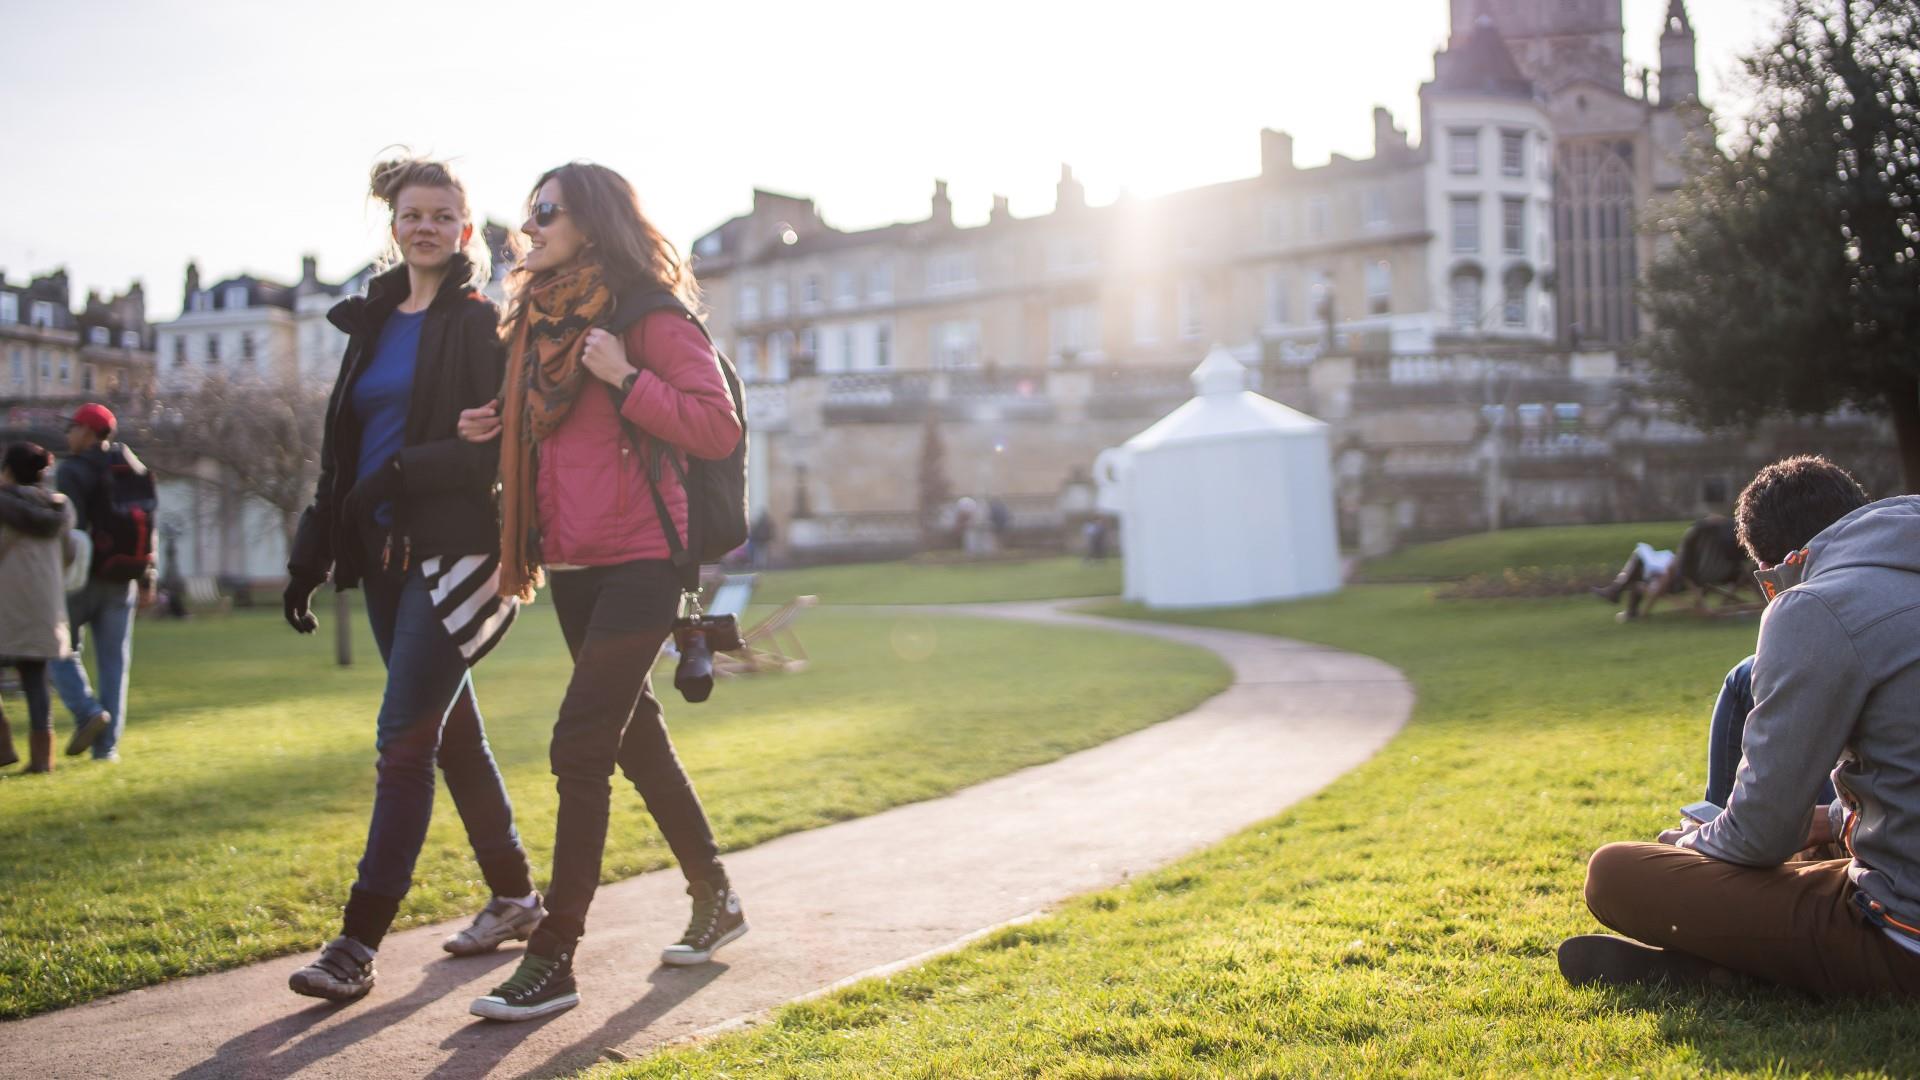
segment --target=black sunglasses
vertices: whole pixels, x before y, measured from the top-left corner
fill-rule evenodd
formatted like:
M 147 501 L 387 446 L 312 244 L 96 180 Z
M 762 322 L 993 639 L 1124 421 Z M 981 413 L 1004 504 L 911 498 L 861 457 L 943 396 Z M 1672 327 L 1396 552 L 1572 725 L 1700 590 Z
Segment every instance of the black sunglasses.
M 532 218 L 539 226 L 544 227 L 551 225 L 557 216 L 566 211 L 565 207 L 561 204 L 549 202 L 540 202 L 533 205 L 532 210 Z

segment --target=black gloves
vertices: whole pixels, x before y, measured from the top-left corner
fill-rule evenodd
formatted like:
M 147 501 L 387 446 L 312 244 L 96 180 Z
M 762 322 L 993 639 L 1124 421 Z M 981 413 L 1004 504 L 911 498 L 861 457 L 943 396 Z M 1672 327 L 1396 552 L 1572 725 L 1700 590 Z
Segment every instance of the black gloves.
M 310 634 L 317 628 L 318 622 L 310 608 L 311 598 L 324 579 L 314 579 L 295 574 L 291 577 L 283 596 L 283 613 L 290 626 L 299 633 Z

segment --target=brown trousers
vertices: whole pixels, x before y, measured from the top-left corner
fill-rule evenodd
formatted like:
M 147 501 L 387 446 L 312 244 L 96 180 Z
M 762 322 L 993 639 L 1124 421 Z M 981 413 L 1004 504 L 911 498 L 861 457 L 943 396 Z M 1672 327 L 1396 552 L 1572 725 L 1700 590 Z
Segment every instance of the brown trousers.
M 1854 889 L 1847 876 L 1848 860 L 1791 863 L 1769 868 L 1747 867 L 1718 860 L 1693 851 L 1656 843 L 1611 843 L 1595 853 L 1589 864 L 1584 897 L 1601 924 L 1643 943 L 1683 952 L 1771 982 L 1827 995 L 1920 995 L 1920 956 L 1891 941 L 1853 902 Z

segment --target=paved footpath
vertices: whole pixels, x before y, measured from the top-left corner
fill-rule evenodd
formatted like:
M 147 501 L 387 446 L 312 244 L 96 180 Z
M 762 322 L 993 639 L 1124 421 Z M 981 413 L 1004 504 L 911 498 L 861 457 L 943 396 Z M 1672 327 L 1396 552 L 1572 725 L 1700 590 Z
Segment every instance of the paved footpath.
M 379 958 L 380 981 L 370 996 L 346 1007 L 310 1002 L 287 991 L 285 978 L 305 957 L 285 957 L 218 974 L 183 979 L 0 1027 L 0 1075 L 42 1078 L 467 1077 L 549 1077 L 584 1068 L 611 1049 L 631 1058 L 665 1043 L 740 1022 L 781 1003 L 913 961 L 1080 893 L 1114 884 L 1209 845 L 1284 809 L 1373 755 L 1407 719 L 1414 695 L 1396 669 L 1368 657 L 1252 634 L 1075 616 L 1047 603 L 922 610 L 1124 630 L 1206 647 L 1231 662 L 1235 683 L 1190 713 L 1082 752 L 937 799 L 778 839 L 727 857 L 743 896 L 753 931 L 702 969 L 662 969 L 654 958 L 683 928 L 688 903 L 676 871 L 653 872 L 600 890 L 577 968 L 583 999 L 578 1008 L 541 1021 L 510 1025 L 475 1020 L 466 1005 L 508 974 L 521 952 L 515 946 L 486 957 L 451 958 L 437 946 L 453 924 L 390 935 Z

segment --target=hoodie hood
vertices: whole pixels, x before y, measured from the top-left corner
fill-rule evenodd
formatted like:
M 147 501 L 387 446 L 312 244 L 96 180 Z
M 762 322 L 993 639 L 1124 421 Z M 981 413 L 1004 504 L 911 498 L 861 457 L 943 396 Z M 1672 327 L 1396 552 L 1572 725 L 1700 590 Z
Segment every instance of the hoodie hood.
M 1824 575 L 1845 569 L 1868 567 L 1881 567 L 1920 574 L 1920 496 L 1909 495 L 1882 500 L 1856 510 L 1815 537 L 1806 550 L 1806 580 L 1815 580 Z
M 1768 602 L 1803 582 L 1845 569 L 1880 567 L 1920 574 L 1920 496 L 1900 496 L 1869 504 L 1850 513 L 1816 536 L 1805 548 L 1791 553 L 1780 565 L 1754 574 Z

